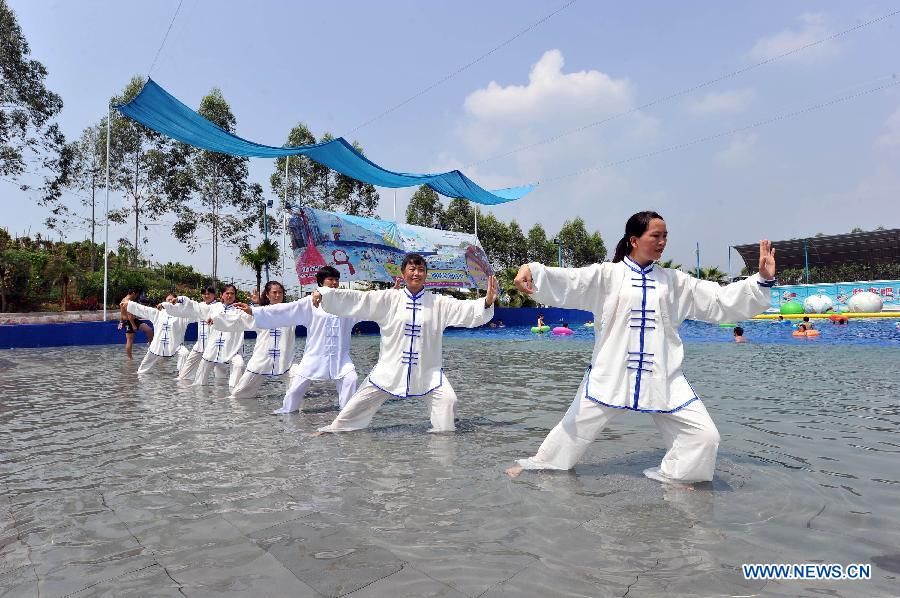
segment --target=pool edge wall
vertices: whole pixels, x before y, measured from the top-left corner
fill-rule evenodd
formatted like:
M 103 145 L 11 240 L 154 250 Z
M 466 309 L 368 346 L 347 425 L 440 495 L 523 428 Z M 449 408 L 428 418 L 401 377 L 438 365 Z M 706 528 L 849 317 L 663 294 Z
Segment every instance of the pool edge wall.
M 124 344 L 126 334 L 118 328 L 118 320 L 100 321 L 35 324 L 8 324 L 0 325 L 0 350 L 50 347 L 106 345 L 111 344 Z M 557 308 L 497 308 L 492 321 L 501 321 L 508 326 L 535 326 L 539 312 L 543 314 L 548 325 L 554 325 L 563 320 L 571 325 L 578 325 L 593 319 L 592 313 L 586 311 Z M 362 334 L 377 334 L 379 330 L 375 322 L 362 322 L 356 326 Z M 194 342 L 197 336 L 196 323 L 191 323 L 188 327 L 185 338 L 185 342 Z M 140 344 L 146 342 L 146 336 L 138 331 L 134 342 Z M 306 333 L 305 328 L 297 326 L 297 335 L 303 337 Z M 247 332 L 245 338 L 255 338 L 255 333 Z

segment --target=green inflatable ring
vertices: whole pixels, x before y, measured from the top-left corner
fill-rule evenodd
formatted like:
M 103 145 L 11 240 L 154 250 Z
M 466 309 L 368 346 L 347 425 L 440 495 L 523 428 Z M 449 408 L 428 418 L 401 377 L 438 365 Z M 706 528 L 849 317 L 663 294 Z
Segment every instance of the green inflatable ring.
M 586 323 L 585 322 L 584 327 L 589 328 L 594 328 L 594 323 L 592 322 L 590 323 Z
M 550 326 L 545 325 L 540 327 L 536 326 L 531 328 L 532 333 L 541 333 L 550 331 Z
M 723 323 L 718 325 L 719 327 L 728 328 L 734 328 L 738 325 L 736 324 Z

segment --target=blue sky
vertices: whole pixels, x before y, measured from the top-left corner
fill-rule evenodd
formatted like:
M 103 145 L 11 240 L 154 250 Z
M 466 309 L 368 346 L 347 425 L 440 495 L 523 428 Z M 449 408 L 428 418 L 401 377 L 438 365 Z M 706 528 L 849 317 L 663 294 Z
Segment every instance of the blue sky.
M 853 227 L 900 227 L 900 85 L 733 134 L 720 134 L 835 99 L 898 82 L 900 75 L 900 14 L 782 59 L 645 108 L 641 106 L 898 10 L 897 3 L 795 2 L 654 2 L 602 3 L 579 0 L 419 98 L 362 128 L 358 126 L 467 64 L 568 3 L 527 1 L 379 2 L 245 2 L 185 0 L 151 74 L 164 87 L 192 107 L 213 87 L 220 87 L 237 118 L 239 136 L 280 146 L 292 126 L 302 120 L 319 136 L 325 131 L 359 140 L 372 160 L 392 170 L 430 172 L 458 167 L 488 188 L 540 181 L 538 189 L 522 200 L 491 209 L 501 220 L 515 218 L 525 229 L 540 221 L 552 235 L 566 219 L 581 215 L 613 248 L 630 213 L 653 208 L 665 216 L 671 236 L 666 256 L 690 266 L 699 240 L 702 264 L 727 267 L 727 245 L 848 231 Z M 49 68 L 48 86 L 66 102 L 58 121 L 71 139 L 105 114 L 107 100 L 135 74 L 147 74 L 179 2 L 171 0 L 139 3 L 9 0 L 36 58 Z M 187 255 L 166 233 L 168 216 L 151 237 L 153 259 L 183 261 L 209 271 L 209 250 Z M 36 206 L 4 213 L 2 224 L 13 233 L 40 231 L 46 214 Z M 610 122 L 502 157 L 495 157 L 624 112 Z M 250 179 L 267 187 L 273 161 L 252 160 Z M 250 279 L 226 248 L 220 274 Z M 7 182 L 0 182 L 7 207 L 28 198 Z M 393 217 L 393 190 L 382 190 L 381 216 Z M 413 189 L 397 191 L 401 217 Z M 111 240 L 128 235 L 127 227 L 112 227 Z M 667 151 L 660 151 L 713 135 L 717 138 Z M 85 238 L 85 231 L 71 230 L 67 239 Z

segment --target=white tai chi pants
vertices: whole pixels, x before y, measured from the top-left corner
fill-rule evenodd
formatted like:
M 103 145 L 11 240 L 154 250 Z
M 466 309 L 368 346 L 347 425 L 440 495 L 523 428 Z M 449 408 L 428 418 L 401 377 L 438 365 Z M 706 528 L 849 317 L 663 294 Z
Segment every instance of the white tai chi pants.
M 196 376 L 196 372 L 199 365 L 202 360 L 202 352 L 191 350 L 188 356 L 184 359 L 179 368 L 178 380 L 188 380 L 193 381 Z
M 197 369 L 196 375 L 192 386 L 199 386 L 206 385 L 210 374 L 214 372 L 216 378 L 228 378 L 228 383 L 230 387 L 234 387 L 237 383 L 243 373 L 245 366 L 244 358 L 239 354 L 235 354 L 228 363 L 213 362 L 202 359 Z M 229 374 L 229 363 L 230 365 L 230 377 Z
M 704 405 L 697 399 L 677 411 L 670 413 L 651 413 L 652 417 L 666 444 L 667 451 L 659 467 L 646 470 L 644 474 L 651 478 L 663 481 L 697 482 L 712 481 L 720 436 Z M 560 423 L 555 426 L 545 439 L 534 457 L 517 461 L 525 469 L 548 469 L 567 470 L 573 468 L 591 444 L 610 421 L 626 410 L 598 404 L 584 397 L 586 376 L 574 400 Z
M 274 411 L 273 414 L 285 414 L 300 410 L 305 395 L 309 387 L 314 380 L 298 375 L 291 377 L 290 385 L 285 395 L 282 407 Z M 357 389 L 358 376 L 355 370 L 351 370 L 341 378 L 334 379 L 335 385 L 339 400 L 340 410 L 345 407 L 353 396 Z
M 158 365 L 167 361 L 172 357 L 166 357 L 154 354 L 148 351 L 142 361 L 137 372 L 140 375 L 149 373 Z M 176 359 L 176 369 L 180 371 L 182 365 L 189 353 L 187 348 L 180 346 L 174 356 Z
M 374 415 L 385 401 L 394 396 L 380 389 L 371 383 L 367 377 L 360 388 L 352 397 L 333 422 L 328 426 L 319 428 L 319 432 L 343 432 L 364 429 L 369 425 Z M 456 394 L 445 376 L 442 385 L 431 392 L 421 397 L 408 397 L 409 401 L 423 400 L 430 413 L 431 429 L 428 431 L 434 433 L 455 431 L 454 415 L 457 398 Z
M 248 371 L 244 371 L 237 384 L 233 386 L 229 398 L 238 399 L 248 399 L 256 397 L 259 389 L 266 380 L 285 380 L 289 377 L 287 372 L 280 375 L 266 375 Z

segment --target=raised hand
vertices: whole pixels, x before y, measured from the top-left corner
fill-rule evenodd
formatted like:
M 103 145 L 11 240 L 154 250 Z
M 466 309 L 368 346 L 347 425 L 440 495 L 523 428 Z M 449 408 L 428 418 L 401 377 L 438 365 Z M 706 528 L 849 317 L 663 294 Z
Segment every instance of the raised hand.
M 235 302 L 233 305 L 235 308 L 240 310 L 247 314 L 252 316 L 252 307 L 247 304 L 240 302 Z
M 760 240 L 759 272 L 760 276 L 763 280 L 771 280 L 775 278 L 776 272 L 775 250 L 772 245 L 771 241 L 767 240 Z
M 487 289 L 485 299 L 485 308 L 490 307 L 495 301 L 497 297 L 498 291 L 498 285 L 496 277 L 492 275 L 488 279 Z
M 392 288 L 392 290 L 398 290 L 402 288 L 404 282 L 403 279 L 399 277 L 395 279 L 395 282 Z
M 534 289 L 532 275 L 528 264 L 523 264 L 519 269 L 514 281 L 516 288 L 521 292 L 527 295 L 530 295 L 534 293 Z
M 250 301 L 255 304 L 259 304 L 260 300 L 260 295 L 258 290 L 254 289 L 250 297 Z
M 322 294 L 317 290 L 312 293 L 311 297 L 311 301 L 314 307 L 319 307 L 321 303 L 322 298 Z

